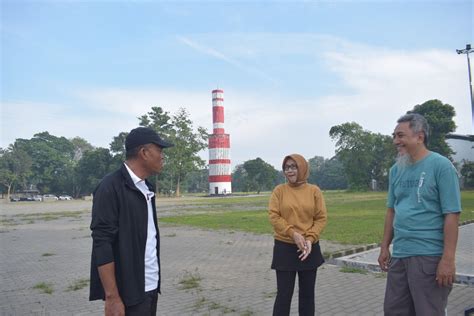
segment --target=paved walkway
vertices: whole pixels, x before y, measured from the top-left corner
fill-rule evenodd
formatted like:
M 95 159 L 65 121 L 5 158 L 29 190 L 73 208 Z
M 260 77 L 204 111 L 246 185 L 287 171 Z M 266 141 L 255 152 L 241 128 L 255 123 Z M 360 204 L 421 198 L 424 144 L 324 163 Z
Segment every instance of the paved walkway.
M 162 249 L 162 294 L 159 298 L 158 315 L 270 315 L 276 291 L 274 271 L 269 270 L 273 241 L 271 236 L 236 232 L 219 232 L 161 225 Z M 13 215 L 14 211 L 5 216 L 2 209 L 2 224 L 0 228 L 0 315 L 102 315 L 103 301 L 88 302 L 88 287 L 81 285 L 89 279 L 91 241 L 88 227 L 90 220 L 89 211 L 80 211 L 72 217 L 67 213 Z M 318 271 L 316 301 L 317 315 L 381 315 L 383 298 L 386 279 L 383 274 L 371 273 L 366 274 L 341 272 L 339 266 L 326 264 Z M 464 285 L 455 285 L 450 297 L 448 308 L 448 315 L 463 315 L 464 309 L 473 304 L 474 288 Z M 41 289 L 33 288 L 42 283 L 52 289 L 52 294 L 42 293 Z M 294 295 L 292 315 L 297 315 L 298 295 Z

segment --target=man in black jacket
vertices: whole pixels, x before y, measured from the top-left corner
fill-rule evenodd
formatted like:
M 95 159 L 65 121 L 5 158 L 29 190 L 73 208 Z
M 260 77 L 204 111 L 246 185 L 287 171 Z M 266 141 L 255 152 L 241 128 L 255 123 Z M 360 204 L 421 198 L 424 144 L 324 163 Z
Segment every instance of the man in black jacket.
M 162 149 L 174 145 L 165 141 L 152 129 L 140 127 L 131 131 L 125 140 L 126 160 L 120 169 L 104 177 L 94 192 L 91 227 L 93 243 L 91 261 L 90 300 L 105 299 L 105 315 L 156 315 L 156 308 L 161 279 L 159 254 L 160 248 L 156 213 L 154 188 L 145 178 L 161 171 L 163 164 Z

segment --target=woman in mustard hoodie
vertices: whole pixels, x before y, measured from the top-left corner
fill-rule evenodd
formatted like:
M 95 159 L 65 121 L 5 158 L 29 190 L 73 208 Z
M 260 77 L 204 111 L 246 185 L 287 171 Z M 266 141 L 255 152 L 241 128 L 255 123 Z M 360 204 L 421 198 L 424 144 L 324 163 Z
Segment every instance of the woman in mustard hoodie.
M 320 235 L 327 223 L 327 213 L 323 196 L 318 186 L 307 183 L 309 169 L 308 164 L 303 156 L 295 154 L 284 157 L 282 167 L 288 183 L 279 185 L 273 190 L 269 204 L 269 217 L 274 230 L 275 243 L 273 252 L 272 269 L 276 270 L 277 286 L 277 294 L 272 315 L 289 315 L 296 276 L 298 273 L 299 291 L 299 315 L 314 315 L 315 309 L 315 286 L 317 269 L 324 261 L 319 244 Z

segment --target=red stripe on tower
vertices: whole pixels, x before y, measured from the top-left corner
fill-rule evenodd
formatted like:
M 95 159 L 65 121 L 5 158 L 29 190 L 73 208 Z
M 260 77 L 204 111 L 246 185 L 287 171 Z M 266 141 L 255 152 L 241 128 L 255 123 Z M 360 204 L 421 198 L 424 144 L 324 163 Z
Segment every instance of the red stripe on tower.
M 230 164 L 230 159 L 216 159 L 214 160 L 209 160 L 209 164 Z
M 209 192 L 211 195 L 230 194 L 232 190 L 231 187 L 231 171 L 230 148 L 230 135 L 225 133 L 224 124 L 224 90 L 217 89 L 212 91 L 212 105 L 213 127 L 213 133 L 209 137 Z
M 212 182 L 216 183 L 221 182 L 231 182 L 231 175 L 217 175 L 213 176 L 209 176 L 209 181 Z
M 229 134 L 211 134 L 209 140 L 209 149 L 214 148 L 230 148 L 230 141 L 228 135 Z
M 224 123 L 224 107 L 222 106 L 213 106 L 213 123 Z

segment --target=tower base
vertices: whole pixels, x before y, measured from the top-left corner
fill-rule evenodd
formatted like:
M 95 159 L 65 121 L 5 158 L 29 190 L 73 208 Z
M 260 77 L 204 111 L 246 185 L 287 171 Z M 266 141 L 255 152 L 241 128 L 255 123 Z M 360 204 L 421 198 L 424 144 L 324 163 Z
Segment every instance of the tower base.
M 209 194 L 212 195 L 222 195 L 231 194 L 232 192 L 231 182 L 210 182 L 209 185 Z

